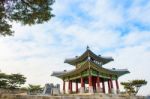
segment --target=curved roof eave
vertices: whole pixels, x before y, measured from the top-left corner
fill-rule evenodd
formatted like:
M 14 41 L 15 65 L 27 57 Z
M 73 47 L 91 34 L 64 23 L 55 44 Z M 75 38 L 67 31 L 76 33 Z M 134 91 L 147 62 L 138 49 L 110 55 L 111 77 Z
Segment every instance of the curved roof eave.
M 97 66 L 97 69 L 100 69 L 106 73 L 114 74 L 118 76 L 119 77 L 125 74 L 127 74 L 131 72 L 127 69 L 109 69 L 101 67 L 99 67 L 93 62 L 91 63 L 93 63 L 96 68 Z
M 86 65 L 85 64 L 87 64 L 87 62 L 84 63 L 85 66 L 83 67 L 85 68 L 82 67 L 68 71 L 62 72 L 53 72 L 51 76 L 55 76 L 59 78 L 63 78 L 65 76 L 69 75 L 71 73 L 78 73 L 75 71 L 79 71 L 77 72 L 82 71 L 86 68 L 88 68 L 88 65 Z
M 108 69 L 114 72 L 116 72 L 119 77 L 126 74 L 130 73 L 131 72 L 127 69 Z
M 105 64 L 109 62 L 115 60 L 111 57 L 104 57 L 95 55 L 92 51 L 88 49 L 88 50 L 85 51 L 81 56 L 74 58 L 70 58 L 65 60 L 64 63 L 68 63 L 72 65 L 74 65 L 79 62 L 80 62 L 86 58 L 87 58 L 89 54 L 90 57 L 94 57 L 97 61 L 101 61 L 104 65 Z

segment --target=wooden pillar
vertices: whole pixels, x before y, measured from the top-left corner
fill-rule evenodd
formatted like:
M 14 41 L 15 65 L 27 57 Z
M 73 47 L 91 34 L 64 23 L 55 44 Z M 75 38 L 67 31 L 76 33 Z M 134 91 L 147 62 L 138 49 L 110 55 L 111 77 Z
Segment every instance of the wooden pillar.
M 111 92 L 110 80 L 108 78 L 108 93 L 112 93 Z
M 95 93 L 96 91 L 96 80 L 94 76 L 92 80 L 93 82 L 93 89 Z
M 68 85 L 68 93 L 72 93 L 72 82 L 73 81 L 69 80 Z
M 68 82 L 68 93 L 70 93 L 70 79 Z
M 93 87 L 92 80 L 92 76 L 89 75 L 88 79 L 89 89 L 89 93 L 93 93 Z
M 83 79 L 83 84 L 85 90 L 85 79 Z
M 116 89 L 119 89 L 118 79 L 116 79 Z
M 65 95 L 66 90 L 65 92 L 65 81 L 63 79 L 63 92 Z
M 72 81 L 70 81 L 70 93 L 72 93 Z
M 114 92 L 113 82 L 112 79 L 112 75 L 110 75 L 110 79 L 111 91 L 112 95 Z
M 103 79 L 102 82 L 103 93 L 105 93 L 105 84 Z
M 78 93 L 78 82 L 76 80 L 76 93 Z
M 81 87 L 84 87 L 84 84 L 83 77 L 81 77 Z
M 100 79 L 98 75 L 97 78 L 97 92 L 100 92 Z
M 81 84 L 80 93 L 84 93 L 84 80 L 82 76 L 81 78 Z
M 111 87 L 113 90 L 113 87 L 112 76 L 110 76 L 110 79 Z
M 116 84 L 117 93 L 119 93 L 119 88 L 118 79 L 115 80 Z
M 110 82 L 111 84 L 111 88 L 113 88 L 113 82 L 111 78 Z

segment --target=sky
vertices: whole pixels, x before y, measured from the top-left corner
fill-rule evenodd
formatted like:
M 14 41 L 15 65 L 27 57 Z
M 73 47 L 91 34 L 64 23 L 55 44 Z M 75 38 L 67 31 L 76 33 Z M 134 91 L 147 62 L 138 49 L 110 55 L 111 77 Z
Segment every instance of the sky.
M 102 67 L 108 68 L 127 69 L 132 73 L 123 76 L 119 78 L 119 82 L 131 80 L 136 79 L 145 79 L 149 83 L 141 88 L 138 94 L 141 95 L 146 95 L 150 94 L 150 29 L 150 0 L 85 0 L 56 0 L 52 7 L 55 17 L 49 21 L 42 24 L 30 26 L 24 26 L 19 23 L 13 22 L 13 29 L 15 32 L 14 36 L 0 37 L 0 68 L 1 72 L 4 72 L 9 74 L 14 73 L 20 73 L 26 76 L 27 80 L 26 84 L 39 84 L 43 85 L 46 83 L 62 84 L 62 80 L 55 77 L 50 76 L 53 71 L 60 71 L 74 69 L 74 66 L 69 65 L 63 62 L 67 58 L 71 58 L 76 56 L 80 56 L 86 49 L 87 44 L 93 52 L 98 55 L 106 56 L 110 56 L 114 58 L 114 61 L 107 64 Z M 121 85 L 121 91 L 123 88 Z

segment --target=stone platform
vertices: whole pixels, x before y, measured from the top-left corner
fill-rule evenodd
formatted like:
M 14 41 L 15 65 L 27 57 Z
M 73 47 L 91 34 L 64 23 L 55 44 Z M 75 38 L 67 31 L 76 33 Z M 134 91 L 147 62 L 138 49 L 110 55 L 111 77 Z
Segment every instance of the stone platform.
M 49 96 L 35 95 L 21 95 L 7 94 L 0 94 L 0 99 L 146 99 L 146 97 L 142 96 L 131 96 L 119 95 L 105 94 L 75 94 L 67 95 L 53 96 Z

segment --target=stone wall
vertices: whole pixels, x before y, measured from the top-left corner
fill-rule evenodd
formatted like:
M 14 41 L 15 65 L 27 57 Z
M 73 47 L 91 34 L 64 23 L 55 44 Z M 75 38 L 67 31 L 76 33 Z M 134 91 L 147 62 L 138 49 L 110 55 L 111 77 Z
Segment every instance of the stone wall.
M 37 95 L 39 96 L 35 95 L 20 95 L 6 94 L 0 94 L 0 99 L 146 99 L 146 98 L 142 96 L 138 96 L 134 97 L 136 96 L 132 96 L 128 97 L 130 96 L 116 95 L 112 95 L 98 94 L 90 94 L 92 95 L 88 94 L 73 95 L 68 95 L 54 96 L 43 96 Z
M 0 94 L 4 94 L 5 93 L 10 94 L 14 94 L 27 93 L 27 91 L 23 90 L 16 89 L 14 90 L 2 89 L 0 89 Z

